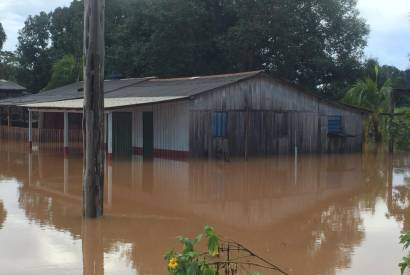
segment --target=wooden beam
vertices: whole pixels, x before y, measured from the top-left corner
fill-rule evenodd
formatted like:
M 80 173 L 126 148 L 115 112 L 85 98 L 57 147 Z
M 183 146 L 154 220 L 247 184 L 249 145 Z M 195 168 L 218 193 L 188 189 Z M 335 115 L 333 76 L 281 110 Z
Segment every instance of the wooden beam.
M 64 156 L 68 156 L 69 152 L 69 121 L 68 112 L 64 112 Z
M 28 125 L 29 123 L 28 127 L 29 125 L 28 129 L 29 128 L 28 134 L 29 150 L 31 153 L 32 149 L 32 111 L 29 111 L 29 120 Z
M 104 148 L 106 151 L 107 147 L 107 128 L 108 118 L 108 114 L 104 114 Z
M 136 135 L 137 137 L 137 129 L 136 125 L 137 121 L 136 122 L 137 116 L 136 118 L 137 114 L 135 111 L 131 112 L 132 116 L 132 125 L 131 129 L 132 133 L 131 135 L 132 141 L 132 154 L 136 154 L 137 152 Z
M 84 96 L 83 119 L 83 146 L 84 150 L 83 187 L 83 216 L 91 218 L 103 216 L 104 169 L 104 20 L 105 0 L 84 0 L 84 56 L 85 60 L 84 75 Z
M 10 110 L 10 106 L 8 109 L 8 119 L 7 117 L 8 121 L 8 128 L 12 127 L 11 126 L 11 121 Z
M 63 190 L 64 194 L 68 193 L 68 191 L 69 185 L 68 187 L 69 181 L 69 161 L 68 157 L 65 156 L 64 159 L 64 181 Z
M 112 159 L 113 147 L 113 120 L 112 113 L 109 113 L 108 116 L 108 131 L 107 135 L 108 141 L 107 140 L 108 154 L 108 159 L 110 160 Z

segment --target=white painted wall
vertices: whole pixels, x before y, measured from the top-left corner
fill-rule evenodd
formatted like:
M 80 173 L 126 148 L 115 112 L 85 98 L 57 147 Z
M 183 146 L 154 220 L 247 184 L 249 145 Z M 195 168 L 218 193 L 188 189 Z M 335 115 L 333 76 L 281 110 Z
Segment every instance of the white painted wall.
M 159 149 L 181 151 L 189 151 L 189 101 L 178 101 L 176 102 L 172 102 L 146 106 L 137 107 L 125 110 L 122 111 L 133 112 L 133 134 L 132 141 L 133 147 L 143 147 L 143 126 L 142 113 L 151 111 L 153 112 L 154 140 L 154 149 Z

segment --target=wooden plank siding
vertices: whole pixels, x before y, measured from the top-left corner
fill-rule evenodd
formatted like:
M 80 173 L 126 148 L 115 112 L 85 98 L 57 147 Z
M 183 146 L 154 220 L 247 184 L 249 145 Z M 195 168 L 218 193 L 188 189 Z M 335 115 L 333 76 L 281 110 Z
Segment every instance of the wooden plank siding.
M 147 91 L 152 92 L 152 97 L 167 94 L 171 95 L 170 101 L 127 106 L 123 108 L 108 110 L 114 113 L 126 112 L 129 119 L 116 121 L 120 124 L 126 122 L 131 131 L 123 131 L 127 141 L 127 149 L 132 143 L 132 151 L 140 155 L 143 151 L 143 112 L 153 112 L 153 142 L 154 156 L 168 156 L 172 158 L 177 156 L 212 157 L 217 156 L 221 149 L 233 156 L 291 154 L 297 149 L 301 153 L 357 152 L 361 150 L 363 131 L 363 118 L 365 112 L 321 99 L 316 96 L 297 87 L 272 79 L 266 74 L 258 74 L 232 82 L 227 82 L 217 87 L 210 79 L 209 90 L 204 89 L 197 93 L 190 94 L 192 90 L 203 88 L 201 83 L 192 83 L 178 86 L 172 81 L 162 83 L 158 86 L 147 86 Z M 62 127 L 63 123 L 62 113 L 47 112 L 39 114 L 38 130 L 33 129 L 34 141 L 62 141 L 63 133 Z M 70 145 L 81 140 L 81 114 L 70 113 Z M 342 130 L 339 136 L 328 134 L 328 116 L 341 116 Z M 212 133 L 212 117 L 214 112 L 226 112 L 226 119 L 221 120 L 218 129 L 225 134 L 214 137 Z M 27 140 L 27 131 L 2 127 L 0 131 L 0 137 L 9 136 Z M 148 93 L 141 88 L 144 96 Z M 175 95 L 184 97 L 174 99 Z M 121 131 L 118 127 L 113 131 Z
M 299 153 L 308 153 L 354 152 L 361 150 L 362 138 L 362 123 L 363 115 L 354 109 L 323 101 L 311 94 L 298 90 L 292 86 L 280 83 L 262 75 L 221 88 L 198 96 L 192 100 L 190 115 L 190 151 L 192 156 L 212 156 L 217 153 L 219 146 L 212 136 L 212 112 L 221 111 L 227 112 L 227 131 L 226 140 L 229 154 L 235 156 L 245 155 L 245 150 L 251 155 L 289 154 L 294 152 L 296 144 Z M 347 137 L 329 137 L 327 129 L 329 115 L 340 115 L 342 119 L 343 129 Z

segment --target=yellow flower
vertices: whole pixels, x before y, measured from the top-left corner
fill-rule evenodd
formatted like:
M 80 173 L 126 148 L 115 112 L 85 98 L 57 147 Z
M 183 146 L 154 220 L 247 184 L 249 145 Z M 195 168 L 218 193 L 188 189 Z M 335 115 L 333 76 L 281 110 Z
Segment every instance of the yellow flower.
M 177 259 L 174 257 L 170 259 L 168 263 L 168 267 L 171 269 L 176 269 L 177 265 L 178 267 Z

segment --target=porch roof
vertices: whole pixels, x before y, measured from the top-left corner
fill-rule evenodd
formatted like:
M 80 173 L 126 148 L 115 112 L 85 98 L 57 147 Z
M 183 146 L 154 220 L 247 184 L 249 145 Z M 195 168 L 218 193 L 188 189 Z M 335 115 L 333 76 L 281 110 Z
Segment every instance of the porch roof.
M 104 98 L 104 108 L 107 110 L 125 108 L 130 106 L 156 103 L 172 101 L 182 99 L 186 97 L 172 96 L 166 97 L 133 97 L 111 98 Z M 44 109 L 62 110 L 60 111 L 69 110 L 80 110 L 83 108 L 84 98 L 76 99 L 58 101 L 50 102 L 36 103 L 26 104 L 20 105 L 27 108 L 39 110 Z
M 2 79 L 0 79 L 0 91 L 18 91 L 22 91 L 26 90 L 26 88 L 14 82 Z
M 0 106 L 23 106 L 29 104 L 33 104 L 50 102 L 50 103 L 59 101 L 68 100 L 79 99 L 83 98 L 83 92 L 81 88 L 83 87 L 83 81 L 70 84 L 64 86 L 49 90 L 40 92 L 36 94 L 27 95 L 27 96 L 5 99 L 0 101 Z M 147 80 L 151 78 L 128 78 L 130 79 L 108 80 L 104 80 L 104 93 L 109 93 L 128 86 L 133 85 Z

